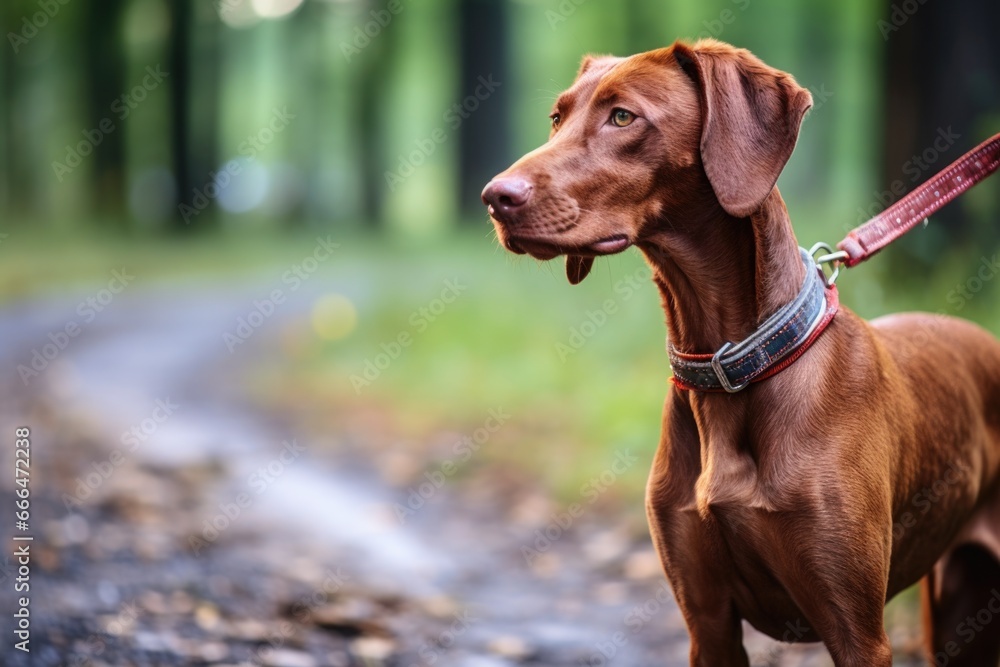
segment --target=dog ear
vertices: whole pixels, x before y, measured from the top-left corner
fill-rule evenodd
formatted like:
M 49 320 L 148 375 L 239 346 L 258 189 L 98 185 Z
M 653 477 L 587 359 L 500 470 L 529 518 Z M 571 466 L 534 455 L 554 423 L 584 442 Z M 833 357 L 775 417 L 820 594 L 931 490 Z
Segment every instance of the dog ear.
M 702 40 L 691 46 L 676 42 L 673 47 L 674 56 L 680 66 L 698 87 L 703 121 L 700 149 L 703 166 L 718 200 L 726 211 L 735 217 L 746 217 L 758 210 L 774 186 L 795 146 L 803 116 L 812 105 L 811 93 L 797 84 L 792 76 L 768 66 L 744 49 L 738 49 L 714 40 Z
M 583 281 L 589 273 L 593 265 L 594 258 L 574 255 L 566 255 L 566 273 L 570 284 L 575 285 Z
M 585 54 L 582 59 L 575 78 L 578 78 L 587 72 L 600 57 L 600 56 L 593 54 Z

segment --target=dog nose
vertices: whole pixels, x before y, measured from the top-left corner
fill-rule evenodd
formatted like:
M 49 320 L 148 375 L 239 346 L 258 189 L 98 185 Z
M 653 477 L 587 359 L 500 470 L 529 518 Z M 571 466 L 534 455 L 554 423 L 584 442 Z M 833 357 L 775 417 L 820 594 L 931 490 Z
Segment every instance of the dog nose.
M 491 210 L 491 214 L 495 217 L 502 220 L 527 203 L 532 193 L 532 184 L 522 177 L 505 177 L 492 180 L 485 188 L 482 193 L 482 200 Z

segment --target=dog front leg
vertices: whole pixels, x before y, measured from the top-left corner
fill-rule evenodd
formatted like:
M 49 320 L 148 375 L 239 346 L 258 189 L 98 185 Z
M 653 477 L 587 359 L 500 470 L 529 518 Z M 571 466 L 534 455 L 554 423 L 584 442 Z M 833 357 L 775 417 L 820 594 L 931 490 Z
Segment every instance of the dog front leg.
M 679 512 L 668 516 L 651 508 L 650 521 L 655 545 L 690 634 L 690 667 L 749 667 L 749 660 L 742 644 L 742 621 L 729 594 L 727 566 L 717 556 L 726 551 L 719 538 L 696 513 Z
M 647 485 L 646 510 L 653 542 L 691 636 L 690 663 L 692 667 L 749 667 L 749 659 L 742 645 L 742 620 L 737 613 L 731 593 L 732 564 L 715 518 L 701 516 L 694 507 L 694 487 L 701 469 L 698 430 L 685 393 L 675 389 L 665 403 L 663 434 Z
M 742 644 L 742 625 L 741 620 L 730 605 L 708 613 L 704 609 L 695 616 L 685 615 L 691 638 L 690 663 L 692 667 L 715 667 L 724 665 L 728 667 L 749 667 L 750 663 L 746 652 Z M 714 612 L 715 618 L 709 617 Z
M 775 573 L 804 615 L 806 622 L 827 646 L 836 667 L 892 667 L 892 648 L 883 621 L 888 575 L 888 552 L 891 542 L 890 515 L 887 508 L 880 520 L 867 523 L 857 518 L 850 519 L 819 511 L 804 511 L 795 517 L 773 517 L 772 540 L 782 558 L 774 563 Z M 875 506 L 878 500 L 861 498 L 856 502 L 869 507 Z M 846 507 L 850 497 L 844 496 L 835 505 Z M 816 526 L 831 526 L 826 530 L 817 530 Z

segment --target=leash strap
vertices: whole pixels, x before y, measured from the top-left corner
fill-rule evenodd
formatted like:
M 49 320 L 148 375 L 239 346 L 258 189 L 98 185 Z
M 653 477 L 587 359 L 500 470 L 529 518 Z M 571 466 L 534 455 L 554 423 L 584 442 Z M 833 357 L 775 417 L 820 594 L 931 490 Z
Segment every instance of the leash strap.
M 692 354 L 680 352 L 672 344 L 668 345 L 674 383 L 682 389 L 736 393 L 754 382 L 761 381 L 782 370 L 796 360 L 818 337 L 830 322 L 837 311 L 839 303 L 836 288 L 828 279 L 809 251 L 801 249 L 801 258 L 806 267 L 806 277 L 796 298 L 766 320 L 747 338 L 737 343 L 726 343 L 714 354 Z
M 848 267 L 852 267 L 872 256 L 970 188 L 990 175 L 1000 167 L 1000 134 L 997 134 L 964 155 L 945 169 L 867 222 L 852 231 L 837 246 L 847 257 L 837 257 Z

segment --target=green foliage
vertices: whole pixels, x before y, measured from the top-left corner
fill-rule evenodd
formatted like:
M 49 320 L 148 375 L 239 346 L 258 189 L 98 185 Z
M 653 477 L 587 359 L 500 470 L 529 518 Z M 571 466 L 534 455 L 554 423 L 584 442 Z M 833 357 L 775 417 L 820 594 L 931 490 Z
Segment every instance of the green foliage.
M 462 171 L 471 159 L 496 172 L 510 159 L 545 141 L 549 108 L 557 93 L 571 83 L 581 57 L 589 52 L 627 54 L 711 35 L 750 48 L 774 65 L 793 73 L 822 100 L 807 121 L 800 147 L 783 181 L 788 191 L 813 208 L 849 211 L 864 203 L 872 186 L 875 151 L 873 118 L 878 84 L 873 71 L 859 66 L 876 58 L 880 35 L 874 30 L 875 6 L 862 2 L 798 4 L 775 0 L 716 0 L 699 4 L 645 0 L 546 0 L 528 3 L 493 0 L 506 18 L 506 47 L 484 55 L 482 75 L 505 71 L 500 93 L 482 102 L 498 109 L 513 133 L 509 155 L 459 155 L 462 142 L 472 145 L 490 128 L 450 126 L 444 114 L 473 91 L 462 89 L 458 51 L 462 37 L 458 2 L 399 2 L 397 13 L 388 12 L 388 2 L 325 2 L 306 0 L 295 12 L 272 20 L 255 16 L 248 1 L 196 6 L 189 23 L 176 24 L 178 6 L 161 0 L 127 0 L 101 6 L 94 0 L 68 2 L 18 49 L 0 52 L 0 82 L 10 103 L 2 109 L 0 207 L 53 228 L 82 219 L 80 211 L 97 215 L 120 209 L 126 229 L 168 228 L 180 200 L 193 194 L 170 189 L 170 175 L 177 170 L 177 115 L 172 105 L 180 87 L 189 95 L 187 158 L 196 174 L 191 188 L 204 189 L 231 159 L 251 163 L 247 198 L 262 198 L 251 214 L 277 228 L 302 219 L 342 227 L 365 218 L 399 236 L 436 235 L 457 220 Z M 191 64 L 187 77 L 175 70 L 123 116 L 112 109 L 115 93 L 93 90 L 91 82 L 120 70 L 114 84 L 126 95 L 141 82 L 147 66 L 163 65 L 168 73 L 178 61 L 172 49 L 177 31 L 185 31 Z M 64 162 L 105 116 L 114 130 L 67 174 L 55 174 L 53 162 Z M 248 215 L 212 198 L 188 230 L 210 229 L 215 218 L 239 229 Z M 296 119 L 259 150 L 247 151 L 246 140 L 265 129 L 275 109 L 287 108 Z M 401 183 L 391 184 L 387 177 L 439 128 L 444 136 Z M 18 0 L 3 10 L 15 33 L 32 21 L 38 3 Z M 100 32 L 87 31 L 95 20 Z
M 462 151 L 494 130 L 475 126 L 475 110 L 456 123 L 448 111 L 467 98 L 459 54 L 475 9 L 450 1 L 385 3 L 305 1 L 296 11 L 276 19 L 257 16 L 246 2 L 229 14 L 198 4 L 187 24 L 174 21 L 182 3 L 148 0 L 100 4 L 95 0 L 73 0 L 17 49 L 0 50 L 0 82 L 8 104 L 0 105 L 0 206 L 4 211 L 0 297 L 10 299 L 99 277 L 124 254 L 151 279 L 259 272 L 294 261 L 311 244 L 310 230 L 334 231 L 352 250 L 322 271 L 357 308 L 357 326 L 346 339 L 323 341 L 306 321 L 291 335 L 289 374 L 270 385 L 292 392 L 299 382 L 337 406 L 382 405 L 407 427 L 473 429 L 491 407 L 517 413 L 520 426 L 496 449 L 567 491 L 613 449 L 632 448 L 649 458 L 658 438 L 658 415 L 668 373 L 658 299 L 647 279 L 625 299 L 622 283 L 643 267 L 634 254 L 600 261 L 594 274 L 577 289 L 565 285 L 561 264 L 540 265 L 502 253 L 482 234 L 459 234 L 461 173 L 472 165 L 500 171 L 510 159 L 546 141 L 549 108 L 558 92 L 570 84 L 584 53 L 629 53 L 712 36 L 750 49 L 812 90 L 815 105 L 805 122 L 797 150 L 779 182 L 803 244 L 836 240 L 863 219 L 885 184 L 878 183 L 880 85 L 876 62 L 885 46 L 876 27 L 881 7 L 861 0 L 804 4 L 778 0 L 714 0 L 702 3 L 598 0 L 498 2 L 506 36 L 481 62 L 484 77 L 501 71 L 499 92 L 476 104 L 497 107 L 512 133 L 508 156 Z M 967 298 L 957 295 L 996 245 L 996 192 L 983 187 L 960 203 L 975 222 L 962 239 L 933 224 L 909 245 L 924 252 L 920 269 L 900 277 L 906 253 L 890 248 L 885 260 L 853 270 L 841 280 L 843 302 L 867 317 L 915 307 L 967 316 L 1000 329 L 989 284 Z M 247 212 L 217 206 L 225 191 L 182 230 L 213 230 L 199 243 L 178 242 L 165 233 L 177 207 L 170 186 L 180 153 L 195 162 L 208 156 L 193 182 L 202 190 L 234 158 L 255 177 L 241 197 L 261 200 Z M 148 67 L 173 68 L 179 35 L 193 63 L 187 77 L 174 70 L 123 115 L 91 86 L 117 68 L 124 96 L 142 82 Z M 350 381 L 403 332 L 413 341 L 370 385 L 360 389 Z M 62 178 L 52 169 L 109 115 L 114 129 Z M 450 279 L 469 287 L 425 328 L 420 310 L 433 301 Z M 33 19 L 38 3 L 16 0 L 1 10 L 15 34 Z M 176 146 L 177 112 L 171 105 L 179 91 L 188 93 L 189 145 Z M 266 130 L 277 109 L 293 116 L 273 137 Z M 988 134 L 992 119 L 982 117 L 976 129 Z M 380 229 L 378 237 L 356 235 L 365 227 Z

